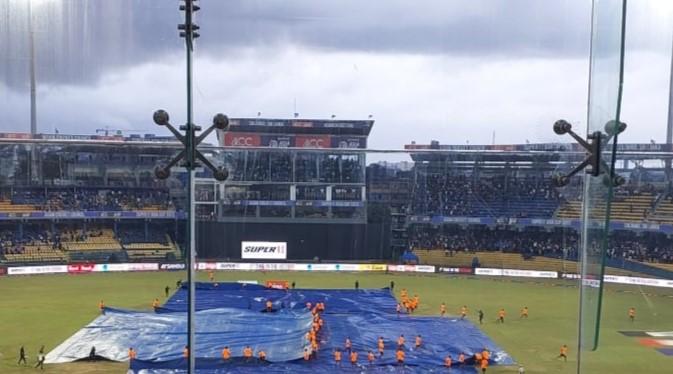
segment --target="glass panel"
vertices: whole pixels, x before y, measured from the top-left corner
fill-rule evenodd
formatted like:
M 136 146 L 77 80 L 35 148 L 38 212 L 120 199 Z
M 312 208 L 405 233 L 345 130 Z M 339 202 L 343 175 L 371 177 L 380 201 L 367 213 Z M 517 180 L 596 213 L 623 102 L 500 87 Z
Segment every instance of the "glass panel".
M 570 138 L 557 138 L 549 125 L 560 116 L 582 128 L 587 91 L 591 10 L 590 2 L 490 1 L 201 1 L 195 20 L 200 27 L 194 54 L 194 122 L 205 130 L 219 111 L 230 116 L 230 128 L 207 135 L 199 149 L 210 163 L 227 168 L 230 177 L 220 183 L 202 160 L 193 175 L 195 238 L 197 255 L 196 341 L 190 354 L 202 365 L 226 371 L 337 372 L 334 351 L 343 351 L 342 367 L 352 368 L 345 347 L 347 336 L 358 353 L 358 371 L 440 372 L 451 354 L 454 373 L 474 373 L 482 364 L 475 354 L 490 349 L 489 372 L 566 373 L 577 372 L 580 254 L 583 190 L 592 194 L 588 234 L 601 240 L 610 193 L 599 178 L 572 177 L 564 188 L 555 188 L 552 176 L 570 172 L 585 154 Z M 186 121 L 185 46 L 176 27 L 184 19 L 177 2 L 128 0 L 86 1 L 0 0 L 0 325 L 0 373 L 18 373 L 21 344 L 32 366 L 44 343 L 47 371 L 81 373 L 148 369 L 185 370 L 187 288 L 177 282 L 185 279 L 190 177 L 183 163 L 175 164 L 167 178 L 158 179 L 154 167 L 166 164 L 180 149 L 171 132 L 152 123 L 154 110 L 164 108 L 177 128 Z M 628 182 L 615 190 L 609 225 L 615 230 L 608 246 L 600 349 L 581 356 L 583 373 L 665 372 L 670 366 L 667 332 L 673 315 L 670 281 L 673 204 L 663 161 L 670 157 L 661 127 L 670 58 L 670 8 L 633 4 L 633 57 L 624 111 L 640 130 L 620 135 L 618 172 Z M 615 89 L 613 43 L 594 39 L 590 129 L 601 129 L 618 112 L 607 98 Z M 584 311 L 591 327 L 583 342 L 594 343 L 599 290 L 586 286 Z M 313 314 L 305 306 L 326 299 L 323 331 L 316 334 L 317 354 L 304 361 L 304 349 L 312 353 Z M 597 239 L 587 275 L 600 277 L 603 244 Z M 37 131 L 31 135 L 31 61 L 35 62 L 34 106 Z M 268 362 L 242 360 L 244 346 L 268 354 Z M 397 368 L 397 339 L 404 336 L 405 369 Z M 599 1 L 594 14 L 611 17 L 609 2 Z M 90 357 L 91 348 L 108 361 L 68 362 Z M 600 32 L 615 29 L 614 19 L 593 25 Z M 613 160 L 612 139 L 604 144 L 604 162 Z M 222 358 L 225 345 L 231 348 L 232 362 Z M 378 354 L 378 337 L 384 338 L 384 356 Z M 108 308 L 103 316 L 97 306 L 101 298 Z M 128 362 L 131 345 L 137 352 L 136 360 Z M 638 310 L 633 322 L 628 316 L 629 306 Z M 558 350 L 568 345 L 567 363 Z M 457 363 L 462 351 L 468 363 Z
M 582 268 L 582 275 L 580 309 L 580 348 L 578 359 L 582 354 L 581 350 L 597 350 L 600 327 L 603 286 L 603 279 L 610 221 L 610 210 L 614 183 L 610 180 L 616 178 L 613 172 L 616 160 L 617 140 L 617 130 L 615 124 L 619 122 L 623 65 L 623 33 L 625 22 L 625 1 L 620 0 L 594 1 L 592 26 L 591 65 L 589 93 L 589 108 L 587 128 L 587 134 L 598 134 L 601 138 L 601 162 L 599 167 L 600 175 L 594 176 L 587 174 L 584 178 L 584 200 L 582 206 L 581 264 Z M 581 369 L 581 359 L 577 362 Z

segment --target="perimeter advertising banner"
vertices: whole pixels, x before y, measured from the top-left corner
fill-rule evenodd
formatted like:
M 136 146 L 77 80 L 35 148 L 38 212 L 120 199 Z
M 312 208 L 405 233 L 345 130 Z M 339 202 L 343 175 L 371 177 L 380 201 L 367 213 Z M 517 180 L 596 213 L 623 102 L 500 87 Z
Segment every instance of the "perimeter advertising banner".
M 68 273 L 71 274 L 78 274 L 89 273 L 94 271 L 95 264 L 88 264 L 85 263 L 81 264 L 69 264 L 68 267 Z
M 7 275 L 22 275 L 43 274 L 66 273 L 68 272 L 68 265 L 49 265 L 47 266 L 30 266 L 12 267 L 8 268 Z
M 243 241 L 241 244 L 241 259 L 287 259 L 287 242 L 263 242 Z
M 474 275 L 506 276 L 517 277 L 547 278 L 558 278 L 558 273 L 554 271 L 537 271 L 527 270 L 511 269 L 489 268 L 474 268 Z

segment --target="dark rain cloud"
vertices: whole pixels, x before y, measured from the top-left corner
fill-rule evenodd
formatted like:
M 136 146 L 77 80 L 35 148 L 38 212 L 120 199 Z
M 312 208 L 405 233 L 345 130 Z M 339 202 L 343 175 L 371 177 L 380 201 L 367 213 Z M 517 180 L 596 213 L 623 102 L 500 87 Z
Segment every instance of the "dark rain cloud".
M 418 1 L 386 0 L 342 0 L 336 1 L 292 0 L 201 0 L 197 19 L 203 36 L 198 40 L 199 54 L 235 59 L 238 50 L 250 48 L 268 48 L 270 52 L 290 45 L 337 51 L 364 51 L 376 53 L 435 54 L 491 58 L 507 58 L 538 57 L 563 58 L 587 55 L 591 5 L 587 1 L 477 0 L 422 0 Z M 36 2 L 33 8 L 33 26 L 36 43 L 37 72 L 41 81 L 76 85 L 95 84 L 102 73 L 177 56 L 183 47 L 175 26 L 181 19 L 177 1 L 153 0 L 55 0 Z M 1 81 L 13 89 L 26 89 L 28 82 L 29 32 L 26 0 L 7 0 L 0 3 L 0 73 Z

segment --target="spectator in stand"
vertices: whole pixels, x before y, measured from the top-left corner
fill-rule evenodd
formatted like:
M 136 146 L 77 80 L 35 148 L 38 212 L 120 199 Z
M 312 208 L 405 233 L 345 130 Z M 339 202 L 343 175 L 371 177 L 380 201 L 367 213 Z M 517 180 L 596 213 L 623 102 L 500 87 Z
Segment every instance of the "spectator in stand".
M 537 256 L 544 256 L 573 259 L 577 259 L 578 254 L 579 236 L 577 232 L 568 230 L 556 230 L 549 232 L 535 228 L 529 228 L 522 231 L 512 230 L 494 230 L 480 226 L 469 226 L 465 229 L 455 225 L 442 226 L 438 228 L 430 225 L 413 225 L 408 230 L 409 240 L 413 249 L 434 249 L 452 252 L 500 251 L 512 253 L 521 253 L 523 257 L 527 259 Z M 666 235 L 656 232 L 615 231 L 611 233 L 607 254 L 608 258 L 647 262 L 673 263 L 673 247 Z

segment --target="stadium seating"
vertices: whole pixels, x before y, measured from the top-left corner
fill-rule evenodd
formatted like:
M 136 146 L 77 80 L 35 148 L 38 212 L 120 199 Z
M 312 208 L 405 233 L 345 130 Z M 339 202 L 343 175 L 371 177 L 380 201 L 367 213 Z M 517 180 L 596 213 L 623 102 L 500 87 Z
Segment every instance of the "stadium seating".
M 113 231 L 110 229 L 100 229 L 98 230 L 91 230 L 87 232 L 80 230 L 76 233 L 84 239 L 73 241 L 66 241 L 62 238 L 63 247 L 68 251 L 72 252 L 79 251 L 122 251 L 122 246 L 115 238 Z
M 101 227 L 84 229 L 75 229 L 70 226 L 57 227 L 55 232 L 49 231 L 46 227 L 36 226 L 25 227 L 23 234 L 9 230 L 0 231 L 0 261 L 11 263 L 68 261 L 113 262 L 132 260 L 153 260 L 180 259 L 180 252 L 178 246 L 160 226 L 151 228 L 145 238 L 145 231 L 130 227 L 121 229 L 117 235 L 111 227 Z
M 614 198 L 611 207 L 611 220 L 630 222 L 640 222 L 647 218 L 651 211 L 657 197 L 648 192 L 632 195 L 617 194 Z M 578 199 L 564 203 L 557 211 L 555 217 L 569 219 L 579 219 L 581 215 L 582 204 Z M 599 218 L 604 217 L 606 212 L 606 208 L 605 204 L 600 204 L 595 207 L 591 213 L 592 217 Z M 670 219 L 673 220 L 673 215 Z
M 162 210 L 173 209 L 173 203 L 167 191 L 162 189 L 107 188 L 92 188 L 40 188 L 13 190 L 10 194 L 4 193 L 5 198 L 0 201 L 0 211 L 25 211 L 42 210 L 46 211 L 91 210 L 117 211 L 122 210 Z M 11 199 L 6 199 L 9 194 Z
M 22 262 L 39 263 L 62 262 L 66 261 L 66 256 L 62 251 L 46 246 L 32 245 L 22 246 L 22 253 L 4 253 L 5 262 L 21 263 Z
M 507 217 L 548 218 L 552 216 L 559 203 L 557 192 L 551 185 L 550 180 L 531 178 L 522 179 L 499 177 L 485 177 L 480 179 L 478 183 L 464 175 L 451 176 L 443 174 L 421 174 L 415 182 L 413 194 L 412 211 L 417 214 L 426 214 L 450 216 Z
M 673 271 L 673 263 L 667 263 L 647 262 L 643 262 L 643 264 L 654 267 L 670 271 Z
M 177 246 L 165 231 L 157 229 L 150 229 L 147 233 L 143 230 L 131 227 L 120 228 L 118 234 L 118 238 L 130 259 L 135 260 L 140 260 L 153 259 L 162 260 L 170 257 L 175 258 L 179 258 L 179 251 Z
M 657 204 L 653 213 L 649 216 L 649 220 L 654 222 L 661 223 L 666 223 L 670 224 L 673 223 L 673 196 L 668 195 L 664 198 Z
M 0 200 L 0 212 L 7 213 L 27 213 L 35 210 L 35 206 L 28 204 L 15 204 L 8 200 Z

